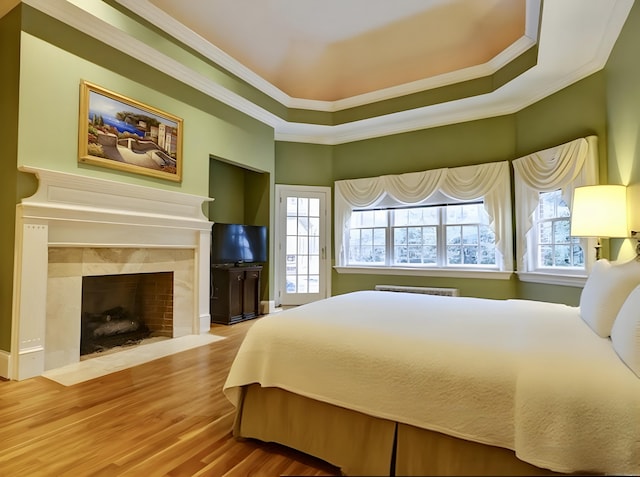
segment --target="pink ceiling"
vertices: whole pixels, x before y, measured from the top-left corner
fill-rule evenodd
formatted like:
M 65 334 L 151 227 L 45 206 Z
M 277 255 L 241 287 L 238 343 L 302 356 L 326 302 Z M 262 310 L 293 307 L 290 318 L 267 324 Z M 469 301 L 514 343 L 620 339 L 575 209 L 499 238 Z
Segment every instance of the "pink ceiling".
M 316 100 L 335 101 L 486 63 L 525 34 L 526 0 L 323 0 L 149 0 L 155 5 L 291 97 Z

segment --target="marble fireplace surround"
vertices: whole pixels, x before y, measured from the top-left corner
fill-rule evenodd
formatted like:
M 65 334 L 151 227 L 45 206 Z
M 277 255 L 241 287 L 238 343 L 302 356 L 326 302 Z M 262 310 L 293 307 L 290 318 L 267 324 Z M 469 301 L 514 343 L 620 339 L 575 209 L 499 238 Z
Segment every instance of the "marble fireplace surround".
M 209 300 L 209 259 L 211 223 L 202 212 L 203 204 L 214 199 L 199 196 L 37 168 L 22 166 L 21 171 L 35 174 L 39 180 L 38 192 L 17 204 L 16 223 L 16 240 L 11 350 L 0 365 L 0 374 L 10 379 L 20 380 L 41 375 L 46 371 L 79 362 L 80 327 L 82 276 L 127 273 L 174 272 L 174 314 L 173 337 L 207 333 L 210 327 Z

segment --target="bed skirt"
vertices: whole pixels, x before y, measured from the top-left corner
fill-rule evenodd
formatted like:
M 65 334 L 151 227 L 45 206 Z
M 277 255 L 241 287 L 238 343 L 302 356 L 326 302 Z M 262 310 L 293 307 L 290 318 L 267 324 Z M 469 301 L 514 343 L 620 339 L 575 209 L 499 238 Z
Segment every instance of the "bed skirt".
M 255 383 L 243 388 L 234 425 L 234 436 L 241 438 L 253 438 L 266 442 L 275 442 L 319 458 L 340 468 L 345 475 L 407 476 L 442 475 L 560 475 L 549 470 L 540 468 L 519 460 L 511 450 L 464 440 L 420 428 L 375 417 L 297 395 L 278 388 L 264 388 Z

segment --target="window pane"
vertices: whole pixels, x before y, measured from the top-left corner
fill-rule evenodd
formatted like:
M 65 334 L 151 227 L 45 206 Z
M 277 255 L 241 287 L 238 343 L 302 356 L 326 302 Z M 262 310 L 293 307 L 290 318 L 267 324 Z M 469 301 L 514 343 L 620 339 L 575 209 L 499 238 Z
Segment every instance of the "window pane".
M 351 213 L 350 223 L 350 227 L 353 228 L 357 228 L 362 226 L 363 214 L 363 213 L 359 211 L 355 211 Z
M 488 226 L 480 226 L 480 243 L 486 245 L 495 250 L 495 234 L 493 230 Z M 490 263 L 496 263 L 495 262 Z M 495 252 L 494 255 L 495 257 Z
M 423 227 L 423 242 L 424 244 L 433 245 L 437 245 L 437 228 L 435 227 Z
M 319 236 L 320 227 L 319 222 L 319 218 L 310 218 L 308 223 L 309 225 L 309 235 L 312 236 Z
M 297 231 L 298 221 L 296 217 L 288 217 L 287 219 L 287 223 L 286 234 L 289 235 L 296 235 Z
M 552 244 L 552 222 L 542 222 L 539 226 L 539 240 L 538 238 L 540 244 Z
M 409 227 L 407 232 L 408 234 L 408 244 L 422 244 L 422 228 L 420 227 Z
M 384 246 L 386 242 L 386 236 L 385 229 L 382 229 L 378 228 L 373 230 L 373 244 L 375 245 L 384 247 Z
M 409 225 L 421 225 L 424 223 L 423 220 L 423 209 L 419 208 L 414 208 L 416 209 L 410 209 L 409 211 L 409 215 L 408 219 L 409 221 Z
M 311 198 L 310 200 L 309 198 L 309 215 L 313 217 L 319 217 L 320 213 L 320 199 L 315 198 Z
M 573 260 L 573 264 L 574 266 L 583 267 L 585 266 L 584 259 L 584 252 L 581 246 L 578 242 L 576 239 L 572 247 Z
M 409 210 L 407 209 L 398 209 L 393 211 L 393 222 L 395 226 L 402 226 L 409 225 Z
M 447 246 L 447 263 L 453 265 L 457 265 L 462 264 L 462 252 L 460 246 Z
M 462 240 L 461 235 L 462 237 L 461 227 L 457 226 L 447 226 L 446 230 L 447 232 L 447 244 L 461 244 Z
M 479 252 L 480 256 L 479 257 L 479 263 L 483 265 L 488 265 L 496 263 L 496 256 L 495 247 L 480 247 Z
M 554 262 L 553 255 L 553 246 L 540 246 L 540 257 L 541 265 L 546 267 L 553 266 Z
M 287 207 L 287 216 L 296 216 L 297 214 L 297 199 L 294 197 L 289 197 L 288 196 L 286 205 Z
M 388 223 L 388 211 L 384 210 L 377 210 L 379 211 L 374 211 L 374 225 L 377 227 L 386 227 Z
M 308 198 L 298 198 L 298 215 L 301 216 L 308 216 L 309 210 L 309 202 Z
M 478 244 L 479 239 L 478 234 L 478 226 L 462 226 L 463 240 L 463 244 Z
M 556 207 L 557 197 L 561 191 L 555 191 L 553 192 L 540 193 L 539 212 L 540 218 L 545 219 L 552 218 L 556 216 Z
M 436 264 L 437 262 L 437 247 L 435 246 L 424 246 L 423 249 L 423 259 L 424 263 L 429 264 Z
M 361 221 L 361 226 L 364 227 L 372 227 L 374 224 L 374 218 L 373 211 L 364 211 L 360 213 L 362 218 Z
M 554 237 L 554 241 L 556 244 L 563 243 L 568 243 L 571 241 L 570 232 L 570 220 L 558 220 L 553 222 Z
M 462 212 L 462 208 L 459 206 L 446 206 L 446 220 L 447 224 L 461 223 L 463 217 Z
M 361 229 L 361 239 L 360 237 L 361 244 L 366 245 L 372 245 L 373 243 L 373 230 L 371 229 Z
M 319 274 L 319 256 L 315 255 L 317 256 L 310 256 L 309 259 L 309 273 L 312 274 Z
M 557 206 L 557 216 L 560 217 L 570 217 L 570 210 L 565 201 L 560 197 Z
M 293 236 L 287 236 L 286 241 L 286 253 L 289 254 L 296 254 L 297 252 L 297 237 Z
M 555 247 L 554 262 L 554 266 L 562 266 L 566 267 L 571 265 L 570 258 L 570 246 L 566 245 L 559 245 Z
M 309 242 L 307 237 L 298 237 L 298 254 L 306 254 L 309 252 L 308 248 L 308 244 Z
M 407 244 L 407 229 L 405 228 L 394 228 L 394 244 L 396 245 Z
M 310 237 L 309 240 L 309 247 L 308 252 L 311 254 L 315 255 L 319 255 L 320 250 L 319 249 L 319 237 Z
M 311 293 L 319 293 L 319 276 L 315 275 L 311 275 L 309 276 L 308 287 L 308 292 Z
M 478 263 L 477 258 L 477 250 L 478 250 L 476 246 L 464 246 L 463 249 L 463 263 L 468 264 L 476 264 Z

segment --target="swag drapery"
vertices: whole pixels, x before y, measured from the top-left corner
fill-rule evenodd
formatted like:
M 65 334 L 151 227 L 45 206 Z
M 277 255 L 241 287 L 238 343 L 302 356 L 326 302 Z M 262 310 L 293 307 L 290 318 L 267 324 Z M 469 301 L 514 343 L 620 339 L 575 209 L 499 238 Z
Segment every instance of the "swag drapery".
M 535 258 L 535 243 L 534 214 L 538 205 L 540 192 L 550 192 L 561 189 L 562 196 L 568 207 L 571 208 L 573 192 L 576 187 L 598 184 L 598 167 L 597 136 L 589 136 L 522 157 L 513 161 L 515 189 L 516 229 L 517 267 L 519 272 L 532 272 L 536 263 Z M 595 239 L 581 239 L 581 245 L 585 251 L 595 244 Z M 590 254 L 584 254 L 588 266 L 590 259 Z
M 509 163 L 505 161 L 463 167 L 438 169 L 412 173 L 336 181 L 335 186 L 335 238 L 336 262 L 337 266 L 347 266 L 347 252 L 345 245 L 352 211 L 356 209 L 383 207 L 399 207 L 442 204 L 448 198 L 454 201 L 466 201 L 483 200 L 485 209 L 490 218 L 490 226 L 495 233 L 496 245 L 496 263 L 500 271 L 513 271 L 512 223 L 510 175 Z

